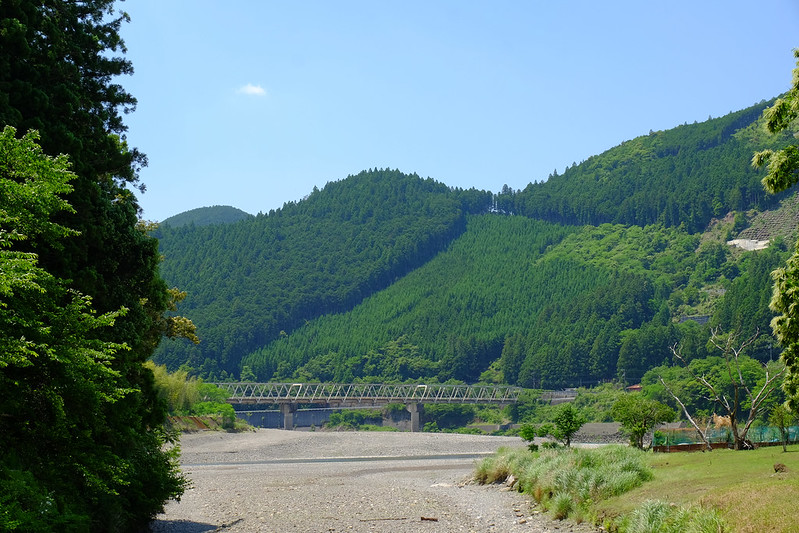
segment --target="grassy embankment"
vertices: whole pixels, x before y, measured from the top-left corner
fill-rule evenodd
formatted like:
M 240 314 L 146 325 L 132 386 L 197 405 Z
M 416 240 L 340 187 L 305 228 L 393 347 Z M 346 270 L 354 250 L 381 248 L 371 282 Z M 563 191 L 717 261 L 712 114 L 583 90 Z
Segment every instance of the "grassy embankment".
M 623 496 L 614 497 L 596 505 L 597 514 L 615 515 L 628 513 L 648 500 L 659 500 L 679 505 L 698 505 L 708 509 L 717 509 L 731 532 L 799 532 L 799 516 L 796 509 L 796 501 L 799 496 L 799 445 L 792 445 L 785 454 L 779 446 L 761 448 L 751 451 L 716 450 L 706 453 L 649 454 L 647 458 L 654 475 L 653 479 Z M 777 462 L 786 465 L 787 472 L 775 473 L 774 466 Z
M 522 449 L 506 450 L 482 462 L 476 470 L 477 480 L 486 483 L 502 481 L 511 473 L 518 479 L 517 488 L 527 493 L 554 517 L 602 523 L 611 531 L 660 533 L 689 531 L 702 532 L 799 532 L 794 502 L 799 494 L 799 446 L 791 446 L 785 454 L 780 447 L 770 447 L 748 452 L 721 450 L 705 453 L 651 454 L 619 446 L 610 446 L 597 450 L 548 450 L 532 453 Z M 775 462 L 785 464 L 788 470 L 779 474 L 774 471 Z

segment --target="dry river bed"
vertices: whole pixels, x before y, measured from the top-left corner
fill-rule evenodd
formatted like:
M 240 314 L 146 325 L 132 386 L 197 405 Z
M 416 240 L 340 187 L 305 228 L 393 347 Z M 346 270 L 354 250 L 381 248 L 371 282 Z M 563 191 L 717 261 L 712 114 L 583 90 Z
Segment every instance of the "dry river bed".
M 476 461 L 503 446 L 524 446 L 521 438 L 431 433 L 345 432 L 312 432 L 260 429 L 246 433 L 203 432 L 184 434 L 181 440 L 183 470 L 191 480 L 193 485 L 178 502 L 170 502 L 150 527 L 155 533 L 250 532 L 432 532 L 472 532 L 583 533 L 595 530 L 587 526 L 554 521 L 536 511 L 527 496 L 498 486 L 481 486 L 470 482 Z

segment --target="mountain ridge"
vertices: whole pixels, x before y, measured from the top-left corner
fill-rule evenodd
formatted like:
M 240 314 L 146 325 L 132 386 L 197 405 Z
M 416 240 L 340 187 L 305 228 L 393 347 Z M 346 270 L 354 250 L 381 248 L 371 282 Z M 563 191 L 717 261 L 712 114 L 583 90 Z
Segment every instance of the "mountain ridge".
M 520 192 L 505 188 L 499 193 L 454 188 L 413 174 L 373 169 L 329 184 L 305 198 L 238 224 L 160 229 L 166 279 L 190 293 L 181 312 L 196 321 L 203 343 L 198 348 L 166 342 L 156 359 L 173 367 L 186 364 L 202 376 L 224 378 L 244 373 L 261 379 L 430 379 L 472 381 L 483 378 L 527 386 L 571 384 L 635 376 L 669 358 L 668 344 L 681 340 L 700 347 L 701 325 L 678 323 L 680 317 L 706 313 L 723 304 L 717 296 L 734 287 L 739 301 L 762 302 L 761 293 L 771 288 L 762 276 L 748 288 L 734 282 L 763 261 L 775 267 L 788 248 L 782 245 L 757 257 L 734 253 L 717 239 L 705 242 L 699 236 L 711 219 L 732 206 L 763 211 L 785 197 L 766 196 L 749 162 L 755 149 L 787 142 L 787 136 L 768 138 L 758 130 L 763 103 L 717 119 L 635 138 L 572 167 L 548 184 L 532 184 Z M 716 316 L 709 325 L 768 328 L 769 310 L 749 308 Z M 541 239 L 550 239 L 537 258 L 517 265 L 511 257 Z M 351 313 L 377 297 L 389 306 L 372 311 L 381 321 Z M 617 215 L 606 217 L 612 196 L 599 185 L 615 182 Z M 456 249 L 461 260 L 442 270 L 435 266 Z M 471 245 L 476 257 L 463 250 L 461 240 L 478 238 L 493 242 Z M 625 220 L 630 213 L 641 224 L 601 222 L 602 217 Z M 350 331 L 348 342 L 331 342 L 343 331 Z M 508 308 L 529 316 L 521 321 L 508 315 Z M 335 315 L 338 325 L 318 329 L 314 324 L 328 323 Z M 584 219 L 600 221 L 595 225 L 576 224 Z M 483 226 L 482 238 L 469 232 Z M 736 192 L 719 194 L 732 183 Z M 573 207 L 587 198 L 581 213 Z M 626 197 L 623 183 L 633 180 Z M 538 307 L 520 305 L 525 298 Z M 421 293 L 412 303 L 406 295 Z
M 158 224 L 174 227 L 178 227 L 186 225 L 191 225 L 202 226 L 216 224 L 224 224 L 236 222 L 254 216 L 232 206 L 212 205 L 214 206 L 200 207 L 196 208 L 176 214 L 163 220 Z

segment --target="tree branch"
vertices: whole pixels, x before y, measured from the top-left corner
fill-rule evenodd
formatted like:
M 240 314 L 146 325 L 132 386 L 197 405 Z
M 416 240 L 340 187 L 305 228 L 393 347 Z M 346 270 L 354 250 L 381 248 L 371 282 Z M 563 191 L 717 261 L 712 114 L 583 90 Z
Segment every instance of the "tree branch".
M 686 407 L 683 403 L 670 388 L 665 382 L 661 376 L 658 376 L 660 381 L 663 385 L 666 390 L 674 399 L 680 406 L 683 410 L 686 417 L 693 426 L 697 431 L 706 447 L 708 451 L 712 451 L 712 448 L 706 437 L 705 433 L 699 426 L 690 414 Z

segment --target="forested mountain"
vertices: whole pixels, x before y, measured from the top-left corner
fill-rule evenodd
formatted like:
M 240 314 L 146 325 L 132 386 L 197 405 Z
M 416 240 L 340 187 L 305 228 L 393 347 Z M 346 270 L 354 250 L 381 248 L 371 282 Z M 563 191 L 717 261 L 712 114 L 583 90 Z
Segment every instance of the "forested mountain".
M 253 216 L 244 211 L 231 206 L 212 206 L 193 209 L 170 217 L 160 222 L 161 225 L 175 227 L 190 225 L 202 226 L 216 224 L 224 224 L 236 222 Z
M 740 211 L 755 207 L 762 210 L 774 205 L 777 198 L 765 192 L 761 183 L 763 173 L 754 169 L 750 164 L 754 151 L 765 148 L 785 146 L 796 129 L 772 137 L 766 134 L 760 116 L 770 102 L 759 104 L 723 117 L 638 137 L 571 167 L 562 174 L 553 173 L 546 182 L 529 184 L 522 192 L 506 188 L 498 198 L 498 207 L 507 212 L 567 224 L 591 224 L 614 223 L 644 225 L 658 223 L 668 226 L 683 225 L 690 232 L 702 231 L 712 217 L 719 217 L 731 211 Z
M 675 228 L 612 225 L 569 227 L 523 218 L 487 214 L 469 217 L 468 231 L 434 259 L 346 313 L 323 316 L 253 353 L 243 361 L 260 379 L 341 381 L 426 379 L 476 381 L 493 361 L 498 374 L 483 376 L 529 387 L 553 387 L 591 383 L 621 377 L 636 381 L 648 369 L 669 359 L 670 345 L 681 339 L 697 344 L 702 333 L 694 321 L 676 324 L 671 318 L 690 311 L 709 296 L 698 288 L 729 286 L 730 305 L 722 306 L 710 323 L 751 332 L 767 327 L 771 316 L 763 301 L 771 293 L 768 272 L 785 259 L 785 252 L 777 248 L 733 258 L 723 246 L 711 242 L 700 246 L 699 237 Z
M 436 255 L 466 228 L 465 212 L 490 205 L 490 193 L 455 190 L 432 180 L 388 170 L 363 172 L 313 191 L 306 199 L 234 224 L 203 226 L 161 227 L 157 232 L 165 259 L 162 271 L 167 280 L 189 293 L 180 310 L 196 323 L 203 341 L 197 346 L 179 341 L 162 343 L 156 361 L 174 367 L 186 362 L 206 373 L 224 371 L 238 374 L 241 357 L 292 330 L 308 320 L 328 313 L 348 310 L 366 296 L 377 292 Z
M 226 225 L 163 227 L 158 232 L 164 256 L 163 277 L 190 294 L 180 310 L 195 322 L 203 342 L 196 347 L 180 341 L 162 346 L 157 361 L 175 367 L 185 363 L 205 377 L 295 380 L 494 380 L 531 387 L 577 385 L 620 377 L 632 382 L 669 358 L 669 347 L 678 341 L 703 354 L 710 325 L 749 332 L 769 330 L 770 273 L 787 256 L 784 244 L 762 252 L 743 253 L 723 243 L 746 227 L 746 216 L 728 217 L 714 226 L 713 237 L 700 235 L 712 218 L 731 211 L 776 206 L 778 197 L 767 197 L 750 162 L 754 149 L 787 143 L 786 137 L 769 138 L 758 129 L 764 103 L 724 117 L 636 138 L 523 191 L 464 191 L 395 171 L 368 171 L 327 185 L 303 200 L 257 217 Z M 766 335 L 754 349 L 754 356 L 767 359 L 771 340 Z

